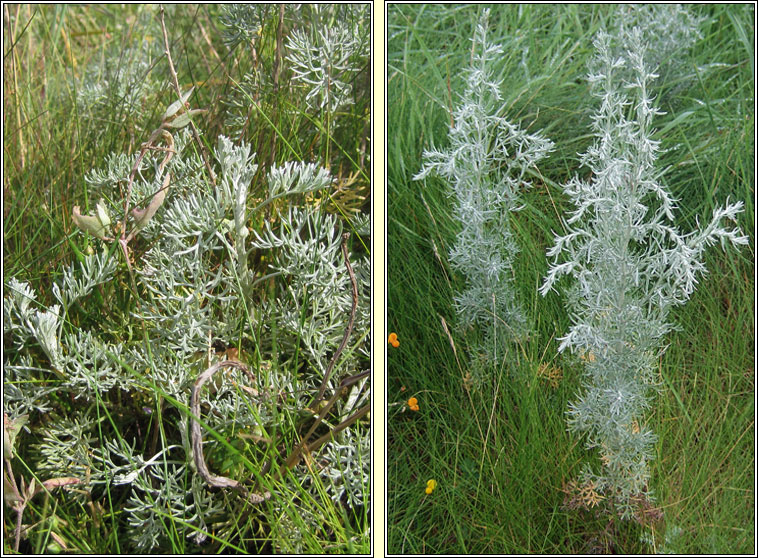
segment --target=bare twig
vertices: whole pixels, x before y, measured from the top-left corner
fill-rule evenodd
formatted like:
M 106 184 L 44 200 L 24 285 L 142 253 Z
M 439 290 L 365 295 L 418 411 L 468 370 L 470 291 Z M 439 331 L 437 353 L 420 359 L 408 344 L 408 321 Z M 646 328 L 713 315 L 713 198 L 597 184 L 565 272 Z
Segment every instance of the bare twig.
M 345 429 L 370 412 L 370 404 L 366 404 L 353 414 L 330 430 L 330 431 L 314 441 L 306 445 L 301 455 L 306 452 L 313 451 L 319 447 L 328 440 L 332 439 L 335 434 Z
M 174 87 L 179 98 L 183 98 L 177 75 L 171 56 L 167 32 L 165 24 L 164 9 L 162 5 L 160 7 L 160 18 L 164 42 L 165 50 Z M 190 119 L 190 126 L 194 137 L 204 161 L 208 174 L 213 185 L 216 185 L 216 178 L 209 161 L 204 145 L 201 141 L 198 131 L 194 123 Z
M 19 546 L 21 535 L 22 523 L 24 507 L 16 507 L 16 518 L 17 520 L 15 532 L 14 551 L 19 552 Z
M 166 155 L 159 168 L 159 172 L 163 172 L 167 164 L 173 156 L 174 152 L 173 148 L 174 144 L 173 138 L 169 132 L 165 129 L 166 122 L 164 121 L 151 135 L 147 141 L 142 144 L 139 156 L 135 162 L 130 173 L 124 205 L 124 216 L 121 226 L 121 232 L 119 238 L 119 243 L 124 254 L 129 271 L 132 271 L 127 245 L 134 236 L 140 227 L 137 223 L 128 236 L 126 232 L 128 218 L 130 213 L 130 201 L 133 184 L 135 176 L 144 157 L 148 150 L 153 149 L 160 149 L 154 146 L 158 138 L 162 138 L 167 142 Z M 166 173 L 162 187 L 154 196 L 153 200 L 162 202 L 165 197 L 170 180 L 170 174 Z M 133 212 L 133 216 L 138 219 L 142 216 L 144 218 L 146 213 Z M 151 200 L 150 204 L 153 205 L 153 209 L 158 210 Z M 151 209 L 153 214 L 156 212 Z
M 140 229 L 144 227 L 164 201 L 170 181 L 171 176 L 170 173 L 165 173 L 163 183 L 161 187 L 153 196 L 147 207 L 143 210 L 134 208 L 131 213 L 135 220 L 134 228 L 126 238 L 124 242 L 128 243 L 136 234 Z M 159 175 L 164 172 L 166 166 L 175 153 L 174 148 L 174 141 L 172 135 L 167 131 L 161 129 L 161 137 L 166 141 L 167 145 L 165 149 L 166 155 L 161 163 L 159 167 Z M 151 147 L 154 149 L 162 149 L 157 147 Z
M 22 524 L 24 511 L 34 496 L 43 491 L 48 493 L 53 489 L 81 483 L 80 479 L 72 477 L 53 478 L 38 484 L 34 478 L 28 486 L 24 481 L 23 477 L 20 477 L 21 485 L 20 491 L 13 474 L 12 467 L 10 459 L 6 457 L 4 461 L 5 468 L 3 474 L 4 492 L 10 491 L 12 495 L 4 494 L 4 498 L 16 512 L 16 525 L 14 533 L 15 538 L 14 543 L 14 551 L 18 553 L 20 541 L 22 534 Z
M 277 113 L 280 109 L 279 107 L 281 100 L 281 96 L 279 91 L 280 87 L 280 77 L 282 65 L 283 39 L 284 15 L 285 5 L 280 3 L 279 8 L 279 15 L 277 27 L 275 51 L 273 71 L 273 86 L 276 93 L 275 100 Z M 271 142 L 268 163 L 270 167 L 274 166 L 277 148 L 278 135 L 274 129 L 271 135 Z M 269 209 L 265 210 L 268 216 Z
M 305 450 L 310 451 L 314 450 L 339 431 L 343 430 L 369 412 L 370 408 L 370 404 L 366 404 L 353 414 L 330 430 L 331 431 L 313 442 L 305 445 Z M 363 378 L 369 375 L 370 371 L 366 370 L 362 372 L 346 378 L 341 382 L 337 392 L 328 405 L 327 411 L 342 391 L 346 388 L 356 383 Z M 311 428 L 303 440 L 307 441 L 313 433 L 325 415 L 327 414 L 323 412 Z
M 326 389 L 328 380 L 335 364 L 345 347 L 353 328 L 358 302 L 358 297 L 357 282 L 349 260 L 349 256 L 347 248 L 347 241 L 350 237 L 350 233 L 343 233 L 341 246 L 346 268 L 350 277 L 352 288 L 352 306 L 349 321 L 341 343 L 331 360 L 324 375 L 319 391 L 311 407 L 315 409 L 321 400 Z
M 9 37 L 9 44 L 13 45 L 10 59 L 12 72 L 13 96 L 15 108 L 15 114 L 17 134 L 17 140 L 19 149 L 20 161 L 20 167 L 24 170 L 26 158 L 26 148 L 23 135 L 24 126 L 22 124 L 20 102 L 20 97 L 18 89 L 18 53 L 15 47 L 15 34 L 20 20 L 19 15 L 21 9 L 21 5 L 17 5 L 16 15 L 15 20 L 11 18 L 8 6 L 5 5 L 4 15 Z
M 4 478 L 4 491 L 10 491 L 14 494 L 12 498 L 14 501 L 12 506 L 16 513 L 16 525 L 15 532 L 14 551 L 18 552 L 21 535 L 22 522 L 23 518 L 23 512 L 26 506 L 26 501 L 19 490 L 15 479 L 13 473 L 10 459 L 5 458 L 5 467 L 3 472 Z M 4 495 L 6 502 L 10 500 L 6 493 Z
M 279 14 L 276 37 L 275 58 L 274 62 L 273 75 L 274 89 L 277 90 L 279 89 L 280 76 L 282 64 L 283 38 L 282 35 L 284 24 L 284 17 L 285 5 L 280 3 L 279 10 Z

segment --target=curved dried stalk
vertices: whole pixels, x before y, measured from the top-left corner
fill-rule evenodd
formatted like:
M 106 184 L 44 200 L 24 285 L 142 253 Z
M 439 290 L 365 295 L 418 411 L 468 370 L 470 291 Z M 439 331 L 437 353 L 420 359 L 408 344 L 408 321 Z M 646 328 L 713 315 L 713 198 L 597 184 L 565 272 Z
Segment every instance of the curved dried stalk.
M 192 446 L 196 468 L 201 477 L 211 486 L 222 488 L 231 488 L 239 491 L 253 504 L 258 504 L 270 498 L 271 494 L 268 490 L 262 495 L 249 491 L 238 481 L 225 477 L 211 474 L 204 459 L 202 444 L 202 433 L 198 419 L 200 415 L 200 392 L 204 384 L 219 370 L 224 367 L 236 368 L 242 371 L 255 383 L 255 377 L 243 363 L 237 361 L 225 360 L 207 369 L 199 375 L 193 387 L 191 395 L 190 410 L 192 414 L 191 431 Z

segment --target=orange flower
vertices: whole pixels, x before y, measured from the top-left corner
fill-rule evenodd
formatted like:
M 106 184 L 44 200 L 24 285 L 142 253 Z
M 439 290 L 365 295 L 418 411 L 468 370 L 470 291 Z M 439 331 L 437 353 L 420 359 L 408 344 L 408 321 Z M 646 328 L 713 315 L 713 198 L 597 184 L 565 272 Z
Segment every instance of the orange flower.
M 392 345 L 393 347 L 397 348 L 400 344 L 396 333 L 392 332 L 391 334 L 390 332 L 388 339 L 388 343 Z
M 410 397 L 407 403 L 411 411 L 419 411 L 419 409 L 418 400 L 414 397 Z

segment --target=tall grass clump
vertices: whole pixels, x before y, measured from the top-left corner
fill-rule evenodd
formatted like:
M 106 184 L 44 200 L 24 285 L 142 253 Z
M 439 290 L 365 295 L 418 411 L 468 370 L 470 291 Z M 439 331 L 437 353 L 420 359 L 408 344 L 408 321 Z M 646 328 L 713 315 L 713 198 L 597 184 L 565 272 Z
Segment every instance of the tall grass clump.
M 510 224 L 514 212 L 519 211 L 519 192 L 531 186 L 527 173 L 535 171 L 536 163 L 553 148 L 552 142 L 538 134 L 529 134 L 500 115 L 504 109 L 501 92 L 502 81 L 495 78 L 492 64 L 503 54 L 503 47 L 487 40 L 489 10 L 484 10 L 476 26 L 472 42 L 472 58 L 470 66 L 465 69 L 465 88 L 452 116 L 453 121 L 448 135 L 450 145 L 445 149 L 424 150 L 422 170 L 413 177 L 417 181 L 431 175 L 439 176 L 447 182 L 449 194 L 455 199 L 454 216 L 461 229 L 449 254 L 452 267 L 465 276 L 465 288 L 454 297 L 461 328 L 477 325 L 483 333 L 482 349 L 487 361 L 496 362 L 503 354 L 504 341 L 523 339 L 529 329 L 528 320 L 512 286 L 514 258 L 519 249 Z
M 623 518 L 630 518 L 651 500 L 649 462 L 654 458 L 656 437 L 644 420 L 655 389 L 661 385 L 656 364 L 665 349 L 665 337 L 674 326 L 669 317 L 671 309 L 688 301 L 705 270 L 703 256 L 706 249 L 720 242 L 721 246 L 748 244 L 738 227 L 727 226 L 744 207 L 740 201 L 716 208 L 711 222 L 691 232 L 682 232 L 675 222 L 676 203 L 663 182 L 663 173 L 656 164 L 661 143 L 652 137 L 654 116 L 661 114 L 656 108 L 649 84 L 656 76 L 647 61 L 647 50 L 641 31 L 635 28 L 615 38 L 601 31 L 593 43 L 597 52 L 588 77 L 599 106 L 593 116 L 594 144 L 582 155 L 581 163 L 593 173 L 588 180 L 575 177 L 561 187 L 575 208 L 563 221 L 564 234 L 556 235 L 554 247 L 547 252 L 554 259 L 540 291 L 545 296 L 560 276 L 569 275 L 576 281 L 566 292 L 573 325 L 562 339 L 558 350 L 569 349 L 584 360 L 583 392 L 568 408 L 569 429 L 585 435 L 587 448 L 599 448 L 601 469 L 584 468 L 580 479 L 586 493 L 593 493 L 594 505 L 601 499 Z M 617 42 L 625 45 L 622 56 L 615 55 Z
M 308 46 L 291 38 L 330 33 L 340 7 L 321 5 L 321 21 L 307 11 L 196 8 L 114 7 L 114 13 L 135 26 L 136 46 L 108 11 L 39 7 L 25 28 L 22 9 L 15 12 L 13 29 L 30 34 L 5 44 L 19 62 L 18 71 L 33 72 L 47 51 L 51 28 L 68 38 L 70 24 L 100 25 L 118 40 L 68 53 L 80 57 L 66 75 L 43 74 L 60 88 L 48 99 L 31 90 L 24 94 L 42 105 L 38 127 L 62 122 L 43 117 L 49 111 L 69 111 L 76 126 L 52 130 L 68 143 L 28 150 L 9 181 L 14 199 L 6 234 L 33 242 L 39 225 L 25 207 L 26 181 L 44 180 L 49 196 L 43 225 L 49 246 L 31 248 L 47 256 L 42 263 L 6 246 L 3 309 L 6 504 L 16 513 L 5 515 L 5 551 L 42 553 L 369 552 L 370 497 L 369 346 L 370 334 L 370 219 L 366 209 L 368 112 L 348 112 L 343 104 L 313 104 L 312 97 L 329 94 L 330 81 L 306 84 L 292 61 L 296 50 Z M 349 36 L 351 58 L 336 70 L 324 59 L 335 80 L 355 78 L 368 61 L 367 35 Z M 370 103 L 370 90 L 357 85 L 338 89 L 364 110 Z M 69 156 L 73 145 L 76 163 L 54 174 L 34 174 Z M 368 9 L 354 9 L 349 24 L 367 27 Z M 239 84 L 257 83 L 255 98 Z

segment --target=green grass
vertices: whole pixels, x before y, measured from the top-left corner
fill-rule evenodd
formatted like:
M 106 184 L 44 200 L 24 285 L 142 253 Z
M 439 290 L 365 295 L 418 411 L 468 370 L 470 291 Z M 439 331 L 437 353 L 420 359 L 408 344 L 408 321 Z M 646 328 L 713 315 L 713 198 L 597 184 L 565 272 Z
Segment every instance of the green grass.
M 4 82 L 3 231 L 4 284 L 12 277 L 29 283 L 37 293 L 39 307 L 49 307 L 55 301 L 50 290 L 65 266 L 74 263 L 90 246 L 99 249 L 100 243 L 83 235 L 72 222 L 72 206 L 80 205 L 84 214 L 95 209 L 83 177 L 93 168 L 102 168 L 109 153 L 135 153 L 159 124 L 165 110 L 176 98 L 169 77 L 157 7 L 153 5 L 3 5 Z M 322 203 L 324 211 L 342 216 L 348 231 L 356 214 L 367 213 L 370 169 L 370 73 L 366 67 L 353 84 L 355 103 L 342 107 L 336 116 L 307 108 L 303 89 L 290 80 L 291 71 L 284 67 L 279 88 L 262 88 L 255 99 L 245 99 L 252 107 L 245 128 L 229 130 L 226 105 L 235 86 L 255 64 L 263 74 L 272 74 L 276 48 L 276 17 L 269 18 L 256 43 L 258 58 L 253 61 L 247 44 L 231 50 L 223 43 L 219 5 L 166 6 L 166 19 L 174 64 L 183 92 L 195 85 L 191 107 L 209 109 L 194 120 L 202 135 L 202 144 L 192 148 L 212 150 L 220 133 L 253 144 L 260 170 L 252 182 L 250 208 L 261 201 L 266 170 L 289 161 L 315 162 L 328 168 L 340 183 Z M 281 499 L 279 511 L 270 502 L 252 510 L 231 493 L 225 513 L 207 525 L 207 542 L 199 546 L 187 537 L 186 527 L 198 528 L 191 517 L 162 516 L 163 543 L 156 551 L 175 553 L 300 551 L 311 553 L 370 553 L 370 487 L 363 489 L 366 505 L 353 508 L 332 500 L 316 474 L 297 477 L 291 470 L 281 480 L 258 473 L 259 465 L 272 456 L 276 468 L 294 447 L 309 421 L 283 415 L 278 447 L 265 450 L 231 432 L 206 431 L 206 455 L 217 472 L 230 471 L 242 478 L 255 477 Z M 148 458 L 179 439 L 178 423 L 190 414 L 185 404 L 172 398 L 148 373 L 132 369 L 112 350 L 108 355 L 142 388 L 131 392 L 97 391 L 87 401 L 75 399 L 63 390 L 48 397 L 49 413 L 34 413 L 21 435 L 12 464 L 16 482 L 45 481 L 37 448 L 54 420 L 86 414 L 97 419 L 90 443 L 101 449 L 107 440 L 136 446 L 136 452 Z M 125 505 L 129 494 L 124 486 L 106 484 L 92 490 L 58 489 L 31 498 L 23 517 L 24 532 L 19 550 L 24 553 L 61 552 L 108 554 L 134 551 Z M 109 341 L 150 345 L 144 321 L 132 319 L 149 297 L 144 290 L 137 292 L 115 242 L 111 255 L 120 260 L 116 278 L 66 313 L 65 332 L 89 328 Z M 109 69 L 127 67 L 143 41 L 157 50 L 129 93 L 145 82 L 151 86 L 131 109 L 117 91 L 107 91 L 102 105 L 84 108 L 76 101 L 86 81 L 97 83 Z M 239 324 L 239 340 L 247 340 L 246 357 L 255 362 L 257 378 L 265 378 L 264 366 L 303 368 L 301 352 L 282 349 L 279 360 L 262 357 L 263 348 L 249 346 L 249 339 L 266 337 L 266 348 L 276 351 L 276 327 L 264 330 L 249 317 Z M 39 388 L 54 386 L 61 380 L 51 374 L 44 354 L 35 346 L 28 353 L 40 367 Z M 13 553 L 17 515 L 6 505 L 3 553 Z M 365 365 L 356 355 L 369 336 L 357 331 L 345 354 Z M 257 303 L 274 291 L 268 283 L 259 285 L 254 295 Z M 147 248 L 138 237 L 131 245 L 136 263 Z M 366 238 L 355 236 L 354 252 L 368 253 Z M 178 454 L 167 453 L 159 463 L 165 468 Z M 10 337 L 3 338 L 6 355 L 13 353 Z M 139 411 L 144 407 L 155 407 L 153 413 Z M 14 354 L 3 362 L 18 363 Z M 263 226 L 261 217 L 250 226 Z
M 582 464 L 599 458 L 584 449 L 583 440 L 566 432 L 565 410 L 580 386 L 581 366 L 566 355 L 557 353 L 557 340 L 570 325 L 562 296 L 553 292 L 543 299 L 536 291 L 547 268 L 546 254 L 568 205 L 556 185 L 588 170 L 579 168 L 578 156 L 591 142 L 589 119 L 592 103 L 584 78 L 595 32 L 612 17 L 608 6 L 502 6 L 491 9 L 489 38 L 506 46 L 497 75 L 504 80 L 505 116 L 532 131 L 540 130 L 556 144 L 556 151 L 539 165 L 541 175 L 523 197 L 525 207 L 513 221 L 520 252 L 515 267 L 515 287 L 533 321 L 533 336 L 503 355 L 499 365 L 483 372 L 480 384 L 470 386 L 470 346 L 475 345 L 475 334 L 458 330 L 452 298 L 462 279 L 451 270 L 447 256 L 458 229 L 452 218 L 452 203 L 441 180 L 413 181 L 424 147 L 445 145 L 451 114 L 470 53 L 472 32 L 480 7 L 405 6 L 388 8 L 387 330 L 398 333 L 400 347 L 387 346 L 389 415 L 387 421 L 388 551 L 392 553 L 586 553 L 597 549 L 627 554 L 652 551 L 639 537 L 653 528 L 563 507 L 563 486 L 577 476 Z M 753 11 L 749 6 L 701 6 L 696 9 L 709 17 L 685 78 L 679 83 L 664 83 L 658 91 L 665 114 L 654 123 L 666 152 L 659 161 L 673 195 L 679 200 L 678 222 L 686 231 L 728 197 L 746 202 L 739 223 L 751 244 L 738 251 L 709 250 L 706 262 L 709 270 L 690 301 L 671 315 L 679 329 L 667 336 L 668 350 L 660 360 L 661 390 L 647 419 L 659 437 L 656 460 L 652 464 L 652 486 L 667 525 L 683 529 L 673 546 L 680 553 L 751 553 L 754 549 L 754 214 Z M 559 368 L 563 375 L 556 388 L 536 373 L 542 363 Z M 402 411 L 411 395 L 419 399 L 419 412 Z M 430 496 L 424 492 L 427 479 L 436 479 L 439 485 Z M 665 528 L 659 523 L 654 534 L 660 546 Z M 446 334 L 441 318 L 450 326 L 451 338 Z

